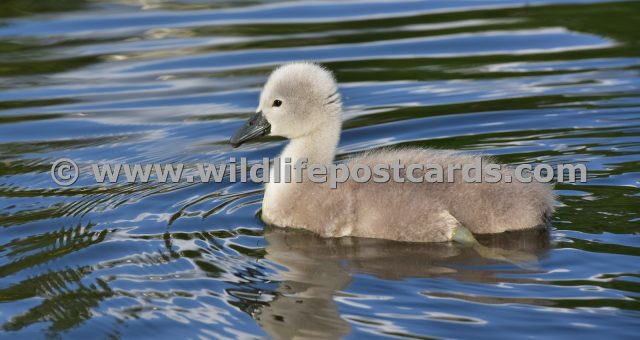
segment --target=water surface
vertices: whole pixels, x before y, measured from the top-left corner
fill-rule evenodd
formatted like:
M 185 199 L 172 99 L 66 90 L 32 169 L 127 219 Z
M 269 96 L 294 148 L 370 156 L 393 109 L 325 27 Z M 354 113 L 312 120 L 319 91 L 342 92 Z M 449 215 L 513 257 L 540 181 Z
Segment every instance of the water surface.
M 535 337 L 632 338 L 640 332 L 640 41 L 640 1 L 339 1 L 290 2 L 264 1 L 41 1 L 5 0 L 0 7 L 0 328 L 6 337 L 141 337 L 150 338 L 309 337 L 510 338 Z M 273 137 L 232 150 L 226 141 L 255 108 L 260 88 L 273 67 L 289 60 L 315 60 L 335 71 L 345 103 L 345 122 L 338 157 L 380 147 L 416 146 L 465 150 L 490 154 L 507 163 L 584 163 L 590 171 L 587 184 L 556 184 L 557 209 L 550 232 L 529 232 L 481 238 L 485 246 L 514 257 L 507 261 L 483 258 L 473 249 L 445 244 L 411 244 L 351 238 L 325 240 L 309 234 L 267 227 L 256 217 L 264 190 L 254 183 L 148 183 L 99 185 L 85 175 L 72 187 L 58 187 L 49 177 L 50 164 L 59 157 L 70 157 L 85 167 L 94 162 L 169 163 L 223 162 L 232 156 L 256 159 L 277 154 L 285 142 Z

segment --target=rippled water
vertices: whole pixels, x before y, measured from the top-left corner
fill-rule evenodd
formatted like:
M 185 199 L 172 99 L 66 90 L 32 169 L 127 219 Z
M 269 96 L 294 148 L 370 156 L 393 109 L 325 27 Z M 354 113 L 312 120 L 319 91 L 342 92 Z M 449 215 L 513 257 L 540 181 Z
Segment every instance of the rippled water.
M 554 1 L 352 1 L 348 2 L 202 1 L 44 1 L 2 0 L 0 8 L 0 321 L 4 336 L 143 337 L 359 337 L 372 336 L 473 338 L 570 337 L 635 337 L 640 329 L 640 2 Z M 265 227 L 256 216 L 264 192 L 259 184 L 150 183 L 97 185 L 87 176 L 67 189 L 55 185 L 48 175 L 52 161 L 63 156 L 79 161 L 84 168 L 93 162 L 221 162 L 232 156 L 273 157 L 285 142 L 269 138 L 232 151 L 226 139 L 256 107 L 259 90 L 273 66 L 286 60 L 317 60 L 336 72 L 346 107 L 340 156 L 382 146 L 417 146 L 471 150 L 494 155 L 505 163 L 585 163 L 590 171 L 588 184 L 557 184 L 558 209 L 550 232 L 512 234 L 480 239 L 485 245 L 538 259 L 525 265 L 483 259 L 474 250 L 447 244 L 409 244 L 354 238 L 326 240 L 308 234 Z

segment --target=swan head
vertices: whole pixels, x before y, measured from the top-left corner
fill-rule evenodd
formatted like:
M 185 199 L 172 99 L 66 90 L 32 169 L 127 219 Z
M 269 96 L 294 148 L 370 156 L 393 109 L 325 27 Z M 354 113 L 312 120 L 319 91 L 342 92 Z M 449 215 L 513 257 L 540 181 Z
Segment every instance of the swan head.
M 336 82 L 331 72 L 317 64 L 304 62 L 296 62 L 283 65 L 272 72 L 261 93 L 258 107 L 255 114 L 236 132 L 230 140 L 231 146 L 236 147 L 247 141 L 267 135 L 279 136 L 294 139 L 309 135 L 315 132 L 330 129 L 339 131 L 341 123 L 341 101 Z

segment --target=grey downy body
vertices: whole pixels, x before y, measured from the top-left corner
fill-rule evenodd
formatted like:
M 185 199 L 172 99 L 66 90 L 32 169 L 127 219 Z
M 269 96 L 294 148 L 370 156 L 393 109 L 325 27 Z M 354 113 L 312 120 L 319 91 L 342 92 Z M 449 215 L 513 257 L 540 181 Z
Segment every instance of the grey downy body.
M 496 183 L 488 183 L 484 173 L 481 183 L 468 183 L 462 180 L 462 171 L 454 172 L 453 181 L 447 181 L 446 168 L 451 165 L 474 164 L 482 156 L 454 151 L 412 148 L 375 150 L 346 160 L 348 166 L 358 163 L 368 165 L 372 169 L 377 164 L 390 164 L 398 161 L 402 164 L 439 164 L 445 171 L 445 181 L 434 183 L 397 182 L 392 180 L 384 183 L 368 182 L 359 184 L 351 178 L 334 189 L 327 183 L 314 183 L 304 175 L 302 183 L 276 183 L 272 180 L 266 184 L 261 217 L 266 223 L 277 226 L 306 229 L 325 237 L 353 236 L 415 242 L 475 241 L 470 233 L 479 234 L 501 233 L 507 231 L 546 227 L 553 209 L 554 194 L 551 186 L 533 181 L 529 183 L 517 182 L 512 169 L 504 166 L 500 170 L 502 179 Z M 290 141 L 280 155 L 281 159 L 290 158 L 293 164 L 303 158 L 310 164 L 333 165 L 341 129 L 342 104 L 335 79 L 329 71 L 314 63 L 291 63 L 280 67 L 273 72 L 264 87 L 257 112 L 231 139 L 232 145 L 237 146 L 247 141 L 267 134 L 285 137 Z M 493 161 L 489 157 L 483 157 L 483 165 Z M 420 171 L 414 171 L 414 178 L 425 174 Z M 506 174 L 515 180 L 505 182 Z

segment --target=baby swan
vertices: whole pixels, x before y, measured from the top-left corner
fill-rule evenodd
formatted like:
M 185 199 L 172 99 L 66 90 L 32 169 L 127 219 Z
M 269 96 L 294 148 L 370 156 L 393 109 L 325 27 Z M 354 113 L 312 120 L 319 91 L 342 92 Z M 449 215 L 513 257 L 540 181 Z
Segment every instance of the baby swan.
M 262 219 L 270 225 L 306 229 L 326 237 L 353 236 L 417 242 L 467 241 L 474 238 L 469 231 L 476 234 L 499 233 L 506 231 L 545 227 L 553 210 L 553 192 L 549 186 L 538 182 L 524 183 L 516 181 L 512 169 L 501 168 L 502 179 L 496 183 L 464 183 L 460 169 L 454 172 L 454 180 L 450 183 L 447 179 L 447 165 L 474 164 L 481 156 L 448 151 L 415 148 L 369 152 L 347 161 L 349 168 L 354 164 L 366 164 L 373 170 L 376 164 L 439 164 L 444 170 L 445 181 L 436 183 L 395 182 L 377 183 L 371 181 L 357 184 L 352 178 L 332 189 L 328 183 L 313 183 L 304 175 L 301 183 L 275 183 L 271 172 L 272 180 L 266 186 L 262 209 Z M 335 79 L 329 71 L 316 64 L 297 62 L 279 67 L 271 74 L 262 91 L 257 112 L 229 141 L 235 147 L 251 139 L 270 134 L 289 138 L 289 142 L 280 155 L 281 160 L 291 158 L 291 165 L 302 159 L 307 159 L 309 164 L 332 165 L 340 136 L 342 106 Z M 510 183 L 504 182 L 505 174 L 515 179 Z M 413 171 L 415 177 L 424 176 L 424 171 Z M 484 165 L 491 162 L 483 158 Z

